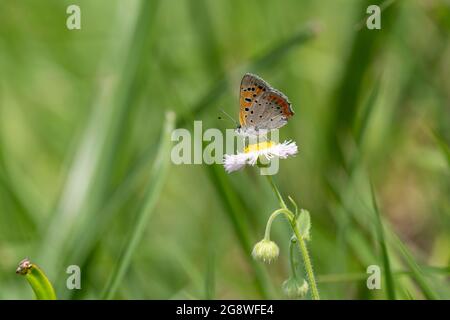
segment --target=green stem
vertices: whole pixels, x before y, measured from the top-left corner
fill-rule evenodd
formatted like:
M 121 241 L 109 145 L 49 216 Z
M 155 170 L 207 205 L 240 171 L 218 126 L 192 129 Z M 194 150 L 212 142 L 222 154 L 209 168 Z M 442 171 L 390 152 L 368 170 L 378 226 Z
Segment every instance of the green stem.
M 293 206 L 294 206 L 295 210 L 295 216 L 297 219 L 299 212 L 298 207 L 294 200 L 289 196 L 288 197 L 288 198 Z
M 314 274 L 311 260 L 304 240 L 301 236 L 298 229 L 295 224 L 291 223 L 291 225 L 297 238 L 297 243 L 300 251 L 302 255 L 305 268 L 311 289 L 311 295 L 313 300 L 320 300 L 320 298 Z
M 316 300 L 320 300 L 320 298 L 314 274 L 311 260 L 307 249 L 306 244 L 299 231 L 296 222 L 296 217 L 287 207 L 277 187 L 273 181 L 272 177 L 268 174 L 267 178 L 273 190 L 277 197 L 282 208 L 275 211 L 271 216 L 278 212 L 284 212 L 289 220 L 291 226 L 296 237 L 299 250 L 302 256 L 306 272 L 311 289 L 311 293 L 312 299 Z
M 275 212 L 273 213 L 272 213 L 267 222 L 265 232 L 264 239 L 266 240 L 270 240 L 270 232 L 272 224 L 275 219 L 280 213 Z
M 297 273 L 296 266 L 297 268 L 297 263 L 295 259 L 294 246 L 297 241 L 298 240 L 294 237 L 292 237 L 290 243 L 289 247 L 290 251 L 290 262 L 292 274 L 294 278 L 297 278 Z
M 294 217 L 294 216 L 292 212 L 286 208 L 280 208 L 273 212 L 269 218 L 267 223 L 266 226 L 265 234 L 264 239 L 269 240 L 270 240 L 270 232 L 272 224 L 275 219 L 278 215 L 284 213 L 287 218 L 290 222 Z
M 281 207 L 285 209 L 288 209 L 278 189 L 272 179 L 271 175 L 268 175 L 266 176 L 271 186 L 279 201 Z

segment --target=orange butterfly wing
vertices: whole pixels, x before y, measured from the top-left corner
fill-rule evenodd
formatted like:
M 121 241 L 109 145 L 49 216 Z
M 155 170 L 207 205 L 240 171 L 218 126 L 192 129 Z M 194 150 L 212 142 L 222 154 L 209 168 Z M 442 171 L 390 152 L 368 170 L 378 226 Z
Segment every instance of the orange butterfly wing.
M 245 126 L 247 122 L 246 119 L 249 113 L 254 106 L 255 101 L 257 101 L 265 92 L 270 90 L 270 86 L 263 80 L 259 77 L 253 74 L 247 73 L 242 79 L 240 87 L 240 104 L 239 121 L 241 126 Z

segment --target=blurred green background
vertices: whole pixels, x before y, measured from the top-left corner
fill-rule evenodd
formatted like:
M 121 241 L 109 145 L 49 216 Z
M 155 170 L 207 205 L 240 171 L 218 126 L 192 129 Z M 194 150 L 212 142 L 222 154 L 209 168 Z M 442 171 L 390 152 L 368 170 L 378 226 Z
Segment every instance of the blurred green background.
M 117 0 L 65 1 L 1 0 L 0 7 L 0 299 L 30 299 L 34 296 L 24 280 L 14 272 L 18 262 L 27 256 L 44 270 L 57 289 L 58 297 L 68 299 L 114 298 L 119 299 L 225 299 L 282 298 L 281 283 L 289 276 L 288 247 L 290 232 L 286 222 L 276 221 L 272 234 L 281 251 L 278 261 L 268 266 L 253 261 L 250 255 L 253 244 L 262 238 L 268 215 L 279 206 L 264 178 L 253 168 L 227 175 L 221 165 L 172 165 L 167 160 L 167 133 L 162 132 L 167 109 L 176 113 L 176 126 L 192 130 L 193 120 L 203 120 L 203 127 L 229 128 L 232 124 L 216 120 L 221 107 L 237 118 L 239 80 L 245 72 L 256 73 L 289 96 L 297 115 L 280 131 L 282 139 L 294 139 L 301 149 L 298 156 L 280 162 L 280 172 L 274 178 L 285 196 L 290 195 L 312 214 L 312 239 L 309 246 L 322 299 L 450 299 L 450 148 L 450 1 L 441 0 L 376 1 L 350 0 L 215 1 L 201 0 L 134 1 Z M 366 267 L 378 264 L 383 270 L 382 290 L 367 290 Z M 82 271 L 82 290 L 66 290 L 66 266 L 79 265 Z M 381 31 L 365 28 L 366 8 L 371 4 L 381 4 Z M 66 7 L 72 3 L 81 7 L 81 30 L 66 29 Z M 384 234 L 379 232 L 377 214 L 381 216 Z M 137 247 L 132 251 L 133 235 L 138 235 Z M 371 198 L 371 183 L 376 201 Z

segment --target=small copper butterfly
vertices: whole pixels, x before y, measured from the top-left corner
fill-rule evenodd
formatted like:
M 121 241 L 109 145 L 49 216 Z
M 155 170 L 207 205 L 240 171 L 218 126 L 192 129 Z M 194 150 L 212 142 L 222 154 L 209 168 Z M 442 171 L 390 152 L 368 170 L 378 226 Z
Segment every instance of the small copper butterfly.
M 291 104 L 286 95 L 270 86 L 266 81 L 255 75 L 246 72 L 242 79 L 240 87 L 240 100 L 239 125 L 236 130 L 238 134 L 246 136 L 251 136 L 264 134 L 271 130 L 280 128 L 285 125 L 294 114 Z

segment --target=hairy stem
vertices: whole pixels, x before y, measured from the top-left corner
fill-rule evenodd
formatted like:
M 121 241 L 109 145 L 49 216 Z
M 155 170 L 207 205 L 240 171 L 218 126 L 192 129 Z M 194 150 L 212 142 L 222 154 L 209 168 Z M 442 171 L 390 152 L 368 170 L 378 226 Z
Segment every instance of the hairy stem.
M 280 206 L 283 208 L 288 209 L 280 193 L 271 176 L 269 175 L 266 176 L 273 190 L 276 195 L 278 200 L 279 200 Z
M 314 274 L 311 260 L 304 239 L 302 238 L 296 225 L 291 223 L 291 225 L 294 230 L 295 235 L 296 235 L 298 247 L 302 255 L 304 264 L 308 279 L 311 289 L 311 295 L 313 300 L 320 300 L 320 298 Z
M 302 237 L 300 233 L 296 222 L 297 216 L 289 210 L 284 201 L 280 193 L 271 176 L 268 175 L 267 178 L 275 194 L 279 201 L 281 208 L 272 213 L 271 218 L 278 212 L 282 212 L 286 214 L 297 240 L 298 247 L 303 259 L 304 264 L 307 276 L 311 289 L 311 293 L 312 299 L 316 300 L 320 300 L 320 298 L 314 274 L 312 264 L 307 248 L 305 241 Z M 272 222 L 270 218 L 269 219 L 270 224 Z M 291 202 L 294 201 L 290 198 Z M 270 232 L 270 225 L 269 229 Z M 267 228 L 266 231 L 267 234 Z
M 285 214 L 286 218 L 290 221 L 294 219 L 294 215 L 293 214 L 289 209 L 285 208 L 280 208 L 273 212 L 269 218 L 267 223 L 266 226 L 265 235 L 264 239 L 269 240 L 270 240 L 270 232 L 272 224 L 276 217 L 280 214 Z

